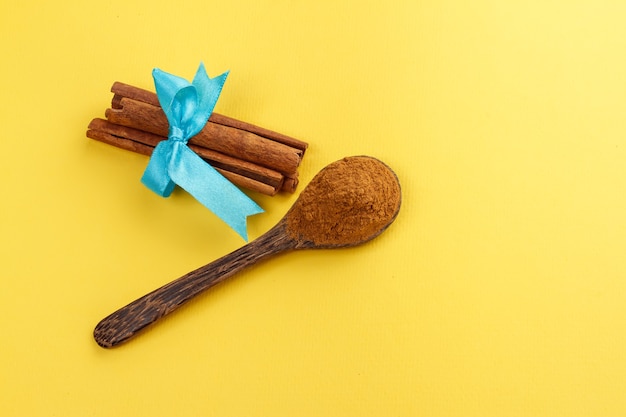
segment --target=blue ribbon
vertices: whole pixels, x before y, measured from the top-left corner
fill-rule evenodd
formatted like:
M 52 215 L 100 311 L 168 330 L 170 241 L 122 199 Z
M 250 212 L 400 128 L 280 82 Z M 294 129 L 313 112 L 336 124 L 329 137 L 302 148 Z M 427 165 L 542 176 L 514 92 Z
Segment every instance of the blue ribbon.
M 218 99 L 227 76 L 228 72 L 214 78 L 209 78 L 202 63 L 191 83 L 184 79 L 155 68 L 153 72 L 157 95 L 162 108 L 166 115 L 169 123 L 168 139 L 160 142 L 155 148 L 141 180 L 143 184 L 162 197 L 168 197 L 172 192 L 176 184 L 185 190 L 225 222 L 247 241 L 247 231 L 246 220 L 247 216 L 263 212 L 259 206 L 188 147 L 188 140 L 200 132 L 207 122 Z

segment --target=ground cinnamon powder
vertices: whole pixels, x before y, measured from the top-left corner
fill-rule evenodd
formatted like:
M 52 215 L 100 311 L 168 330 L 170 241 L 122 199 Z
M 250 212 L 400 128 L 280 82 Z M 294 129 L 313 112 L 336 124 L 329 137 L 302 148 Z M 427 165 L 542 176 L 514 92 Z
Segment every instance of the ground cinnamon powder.
M 301 194 L 287 217 L 287 231 L 294 239 L 310 241 L 317 245 L 341 246 L 355 244 L 375 237 L 387 227 L 396 216 L 401 202 L 401 192 L 398 180 L 392 170 L 379 160 L 369 157 L 358 156 L 345 158 L 326 167 L 315 177 Z

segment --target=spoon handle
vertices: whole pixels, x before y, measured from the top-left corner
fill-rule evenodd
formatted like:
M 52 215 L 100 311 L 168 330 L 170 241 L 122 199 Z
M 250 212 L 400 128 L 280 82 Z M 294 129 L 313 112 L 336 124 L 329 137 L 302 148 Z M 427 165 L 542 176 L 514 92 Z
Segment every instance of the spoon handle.
M 284 222 L 279 222 L 276 226 L 254 241 L 242 247 L 155 290 L 119 309 L 99 322 L 94 330 L 94 338 L 99 345 L 106 348 L 114 347 L 134 337 L 137 333 L 164 316 L 172 312 L 199 294 L 229 277 L 260 260 L 278 253 L 295 248 L 295 241 L 289 237 L 285 232 Z

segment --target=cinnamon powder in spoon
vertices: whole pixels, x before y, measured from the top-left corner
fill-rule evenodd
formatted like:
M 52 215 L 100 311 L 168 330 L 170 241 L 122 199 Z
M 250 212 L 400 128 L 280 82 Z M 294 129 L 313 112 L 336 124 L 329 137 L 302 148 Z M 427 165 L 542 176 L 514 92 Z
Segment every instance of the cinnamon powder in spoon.
M 382 233 L 381 226 L 390 223 L 390 219 L 397 214 L 401 199 L 401 191 L 397 178 L 391 169 L 378 160 L 370 157 L 357 156 L 346 158 L 330 165 L 319 173 L 299 196 L 300 204 L 295 204 L 287 218 L 287 231 L 294 238 L 310 241 L 317 245 L 344 246 L 370 239 Z

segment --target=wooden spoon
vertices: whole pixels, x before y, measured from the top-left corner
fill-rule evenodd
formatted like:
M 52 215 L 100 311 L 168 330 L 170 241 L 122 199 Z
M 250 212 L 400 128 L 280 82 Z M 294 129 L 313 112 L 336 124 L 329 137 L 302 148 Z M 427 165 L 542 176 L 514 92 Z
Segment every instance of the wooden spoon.
M 342 159 L 327 166 L 316 175 L 280 222 L 259 238 L 244 246 L 159 288 L 121 308 L 98 323 L 94 330 L 94 338 L 99 345 L 106 348 L 114 347 L 130 339 L 143 329 L 176 309 L 197 295 L 256 262 L 282 252 L 298 249 L 331 248 L 355 246 L 373 239 L 385 230 L 395 219 L 400 209 L 401 195 L 400 185 L 394 172 L 379 160 L 365 156 L 356 156 Z

